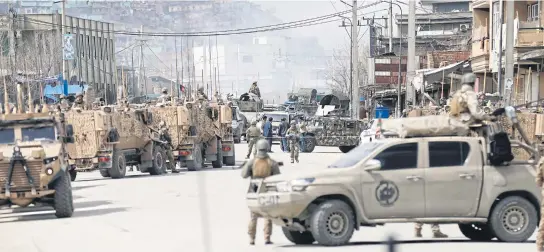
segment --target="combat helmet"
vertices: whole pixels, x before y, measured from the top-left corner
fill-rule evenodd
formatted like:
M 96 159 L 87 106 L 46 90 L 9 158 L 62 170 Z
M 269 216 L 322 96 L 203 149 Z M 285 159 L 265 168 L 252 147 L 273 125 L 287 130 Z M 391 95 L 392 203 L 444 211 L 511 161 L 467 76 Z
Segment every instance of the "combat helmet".
M 462 84 L 465 84 L 473 86 L 476 80 L 476 75 L 472 73 L 467 73 L 463 75 L 461 81 Z
M 263 139 L 260 139 L 256 144 L 257 152 L 255 156 L 258 158 L 264 158 L 268 157 L 269 144 L 267 140 Z
M 75 97 L 78 98 L 79 97 L 83 97 L 83 93 L 79 92 L 81 93 L 77 93 Z
M 257 121 L 253 120 L 251 123 L 251 126 L 256 126 L 257 125 Z
M 167 88 L 162 88 L 162 92 L 163 94 L 167 94 L 168 90 Z

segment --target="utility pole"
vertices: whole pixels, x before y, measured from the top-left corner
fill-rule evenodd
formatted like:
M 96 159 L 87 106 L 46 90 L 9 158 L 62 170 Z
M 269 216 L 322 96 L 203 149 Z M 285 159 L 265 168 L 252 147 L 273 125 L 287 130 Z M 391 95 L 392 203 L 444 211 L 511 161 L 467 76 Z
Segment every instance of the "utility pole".
M 352 80 L 351 87 L 352 91 L 351 98 L 351 115 L 352 119 L 359 119 L 359 78 L 358 74 L 359 66 L 358 55 L 359 57 L 358 50 L 358 25 L 357 0 L 352 0 L 352 7 L 351 34 L 352 48 L 351 47 L 352 54 L 352 59 L 351 57 L 353 67 L 352 68 Z
M 67 60 L 64 56 L 63 59 L 62 70 L 63 90 L 64 95 L 68 95 L 68 77 Z M 66 0 L 62 0 L 62 13 L 61 20 L 62 18 L 61 25 L 61 29 L 63 45 L 63 51 L 65 48 L 64 37 L 66 33 L 66 18 L 65 11 L 66 13 L 65 6 Z
M 203 58 L 202 62 L 203 66 L 202 71 L 202 76 L 201 80 L 202 82 L 202 86 L 206 91 L 204 92 L 208 93 L 209 90 L 207 84 L 208 80 L 207 79 L 208 70 L 207 57 L 207 50 L 208 44 L 206 39 L 204 37 L 202 40 L 202 52 Z
M 514 71 L 514 55 L 513 51 L 514 43 L 514 33 L 517 31 L 514 31 L 514 14 L 515 10 L 514 1 L 506 1 L 506 48 L 505 52 L 506 56 L 505 63 L 505 72 L 504 95 L 507 107 L 511 105 L 512 88 Z
M 175 61 L 176 79 L 176 95 L 179 99 L 180 95 L 179 76 L 178 65 L 178 52 L 177 41 L 177 37 L 174 37 L 175 51 Z
M 412 102 L 412 105 L 415 105 L 415 91 L 411 83 L 415 75 L 416 65 L 415 44 L 416 40 L 415 19 L 416 5 L 416 1 L 409 1 L 408 26 L 407 38 L 408 42 L 407 58 L 407 62 L 406 85 L 405 83 L 406 89 L 406 102 Z
M 503 83 L 502 78 L 503 80 L 502 72 L 502 68 L 503 48 L 502 50 L 503 44 L 503 19 L 504 11 L 503 4 L 503 0 L 499 1 L 499 13 L 500 11 L 499 18 L 499 44 L 497 49 L 498 51 L 498 74 L 497 78 L 498 78 L 497 84 L 498 86 L 497 91 L 502 95 L 500 96 L 504 96 Z
M 393 52 L 393 5 L 392 0 L 391 0 L 389 4 L 389 52 Z
M 140 45 L 139 74 L 138 82 L 140 91 L 140 96 L 145 95 L 147 95 L 147 91 L 144 78 L 145 78 L 144 73 L 144 61 L 143 46 L 144 42 L 143 35 L 143 25 L 141 25 L 140 32 L 140 36 L 139 40 Z

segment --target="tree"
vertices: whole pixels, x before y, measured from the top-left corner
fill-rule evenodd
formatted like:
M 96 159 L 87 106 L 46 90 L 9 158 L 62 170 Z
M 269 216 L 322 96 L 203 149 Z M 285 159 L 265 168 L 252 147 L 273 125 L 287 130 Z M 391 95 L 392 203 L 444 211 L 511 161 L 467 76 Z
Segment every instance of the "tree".
M 329 81 L 329 86 L 333 93 L 337 93 L 350 98 L 351 80 L 351 47 L 349 42 L 339 50 L 334 50 L 332 59 L 328 63 L 328 70 L 327 78 Z M 368 47 L 364 45 L 359 48 L 359 62 L 358 66 L 359 72 L 359 86 L 363 86 L 367 83 L 368 69 L 367 59 L 369 54 Z

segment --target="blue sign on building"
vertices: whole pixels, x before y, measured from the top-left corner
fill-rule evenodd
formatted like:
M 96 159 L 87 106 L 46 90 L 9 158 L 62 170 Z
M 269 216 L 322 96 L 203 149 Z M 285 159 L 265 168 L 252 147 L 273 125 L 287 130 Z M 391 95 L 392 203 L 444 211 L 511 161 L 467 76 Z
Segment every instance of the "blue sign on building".
M 390 114 L 389 109 L 386 107 L 376 107 L 375 112 L 375 118 L 389 118 Z

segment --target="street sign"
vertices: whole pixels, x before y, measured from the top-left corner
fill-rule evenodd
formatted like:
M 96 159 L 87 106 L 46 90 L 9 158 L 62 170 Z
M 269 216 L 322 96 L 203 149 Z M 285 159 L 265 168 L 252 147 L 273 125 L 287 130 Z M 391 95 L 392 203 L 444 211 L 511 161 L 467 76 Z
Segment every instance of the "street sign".
M 63 39 L 63 59 L 66 60 L 72 60 L 74 59 L 75 49 L 73 42 L 73 34 L 64 34 Z

